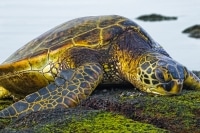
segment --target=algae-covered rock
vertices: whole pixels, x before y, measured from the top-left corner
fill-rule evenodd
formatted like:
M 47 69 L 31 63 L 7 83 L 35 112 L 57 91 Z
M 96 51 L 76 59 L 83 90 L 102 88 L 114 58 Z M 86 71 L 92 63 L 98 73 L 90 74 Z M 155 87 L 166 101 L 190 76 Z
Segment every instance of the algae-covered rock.
M 115 88 L 108 87 L 95 90 L 93 94 L 86 100 L 82 102 L 79 106 L 69 109 L 64 109 L 46 110 L 37 112 L 33 112 L 23 117 L 16 120 L 12 121 L 5 119 L 0 119 L 0 132 L 4 133 L 17 132 L 26 132 L 30 133 L 34 132 L 44 132 L 46 133 L 51 132 L 62 133 L 75 132 L 79 133 L 102 132 L 150 132 L 154 133 L 159 132 L 171 132 L 176 133 L 183 132 L 187 133 L 194 132 L 200 132 L 200 91 L 190 90 L 184 90 L 181 95 L 175 96 L 155 96 L 143 93 L 135 89 L 131 86 L 121 86 L 120 88 L 114 87 Z M 4 108 L 12 103 L 12 101 L 7 100 L 0 102 L 0 109 Z M 196 72 L 197 74 L 200 72 Z
M 125 90 L 122 92 L 118 94 L 120 94 L 118 98 L 112 94 L 108 94 L 112 96 L 110 97 L 104 94 L 100 98 L 98 95 L 98 98 L 94 96 L 87 100 L 89 101 L 88 106 L 97 109 L 103 109 L 108 111 L 117 112 L 126 116 L 131 119 L 146 123 L 152 124 L 160 128 L 165 129 L 172 132 L 200 132 L 200 95 L 200 91 L 183 91 L 182 95 L 169 97 L 167 96 L 156 96 L 158 97 L 147 95 L 139 95 L 135 96 L 135 92 L 131 90 Z M 124 93 L 129 94 L 131 96 L 124 95 Z
M 118 89 L 109 89 L 103 90 L 99 89 L 94 92 L 89 98 L 81 103 L 78 107 L 70 109 L 66 109 L 48 110 L 31 113 L 26 116 L 16 120 L 12 122 L 2 119 L 0 120 L 1 126 L 1 132 L 69 132 L 98 132 L 102 131 L 107 132 L 128 132 L 130 129 L 130 132 L 183 132 L 200 132 L 200 91 L 186 90 L 179 96 L 154 96 L 142 93 L 132 88 L 129 89 L 125 87 Z
M 144 15 L 137 17 L 138 20 L 147 21 L 160 21 L 173 20 L 177 20 L 177 17 L 171 16 L 165 16 L 157 14 L 152 14 L 148 15 Z
M 31 115 L 29 115 L 23 118 L 19 119 L 14 122 L 13 122 L 7 127 L 2 130 L 3 133 L 17 132 L 21 133 L 22 132 L 47 133 L 82 133 L 90 133 L 119 132 L 117 133 L 126 132 L 154 132 L 165 133 L 169 131 L 162 129 L 150 124 L 138 122 L 119 114 L 103 111 L 90 109 L 90 110 L 82 108 L 78 107 L 80 108 L 69 109 L 57 110 L 49 110 L 43 111 L 36 113 L 31 113 Z
M 192 71 L 196 76 L 200 77 L 200 71 Z
M 200 38 L 200 25 L 196 25 L 189 27 L 182 31 L 184 33 L 190 34 L 189 35 L 189 37 L 198 38 Z

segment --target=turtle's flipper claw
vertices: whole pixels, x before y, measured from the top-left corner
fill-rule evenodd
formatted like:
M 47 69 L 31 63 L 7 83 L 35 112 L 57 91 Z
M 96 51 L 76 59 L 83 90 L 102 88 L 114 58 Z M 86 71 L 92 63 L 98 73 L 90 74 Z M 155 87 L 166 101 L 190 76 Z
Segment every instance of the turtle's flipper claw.
M 38 91 L 27 96 L 23 99 L 15 103 L 9 107 L 1 111 L 0 112 L 0 117 L 5 118 L 12 118 L 24 116 L 24 115 L 34 111 L 38 111 L 47 109 L 51 109 L 63 107 L 65 108 L 72 107 L 76 106 L 80 101 L 81 100 L 87 98 L 87 96 L 91 94 L 91 93 L 101 81 L 102 79 L 102 74 L 103 72 L 99 64 L 89 63 L 75 69 L 63 70 L 60 72 L 54 83 L 49 84 L 48 86 L 43 88 Z

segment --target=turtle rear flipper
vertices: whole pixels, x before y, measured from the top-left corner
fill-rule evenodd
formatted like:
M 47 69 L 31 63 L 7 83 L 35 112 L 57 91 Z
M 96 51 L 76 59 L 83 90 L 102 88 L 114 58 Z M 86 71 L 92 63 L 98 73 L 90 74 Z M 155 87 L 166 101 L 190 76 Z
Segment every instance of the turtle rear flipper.
M 185 79 L 184 84 L 185 86 L 191 88 L 189 89 L 200 90 L 200 80 L 193 72 L 186 69 L 184 70 L 186 70 L 185 75 Z
M 87 98 L 96 87 L 101 81 L 103 76 L 102 75 L 103 72 L 99 64 L 95 63 L 90 63 L 83 65 L 75 69 L 62 70 L 59 74 L 54 83 L 52 83 L 36 92 L 31 94 L 27 96 L 23 99 L 15 103 L 9 107 L 1 111 L 0 112 L 0 117 L 3 118 L 18 118 L 27 114 L 34 111 L 38 111 L 48 109 L 61 108 L 67 108 L 76 106 L 83 99 Z

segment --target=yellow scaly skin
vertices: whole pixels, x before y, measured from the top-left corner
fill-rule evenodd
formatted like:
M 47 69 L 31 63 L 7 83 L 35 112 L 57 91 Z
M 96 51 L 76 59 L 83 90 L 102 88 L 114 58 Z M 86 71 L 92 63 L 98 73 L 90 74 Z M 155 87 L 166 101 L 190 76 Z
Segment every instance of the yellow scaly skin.
M 200 80 L 190 71 L 184 66 L 173 60 L 163 48 L 157 43 L 138 25 L 132 21 L 121 16 L 113 15 L 108 16 L 86 17 L 73 20 L 56 27 L 33 40 L 17 51 L 6 60 L 0 67 L 0 98 L 3 98 L 11 94 L 22 99 L 0 112 L 0 117 L 5 118 L 17 118 L 34 111 L 38 111 L 47 109 L 75 107 L 81 100 L 86 99 L 99 84 L 121 84 L 129 82 L 142 91 L 155 94 L 164 95 L 171 95 L 180 94 L 184 85 L 194 89 L 200 90 Z

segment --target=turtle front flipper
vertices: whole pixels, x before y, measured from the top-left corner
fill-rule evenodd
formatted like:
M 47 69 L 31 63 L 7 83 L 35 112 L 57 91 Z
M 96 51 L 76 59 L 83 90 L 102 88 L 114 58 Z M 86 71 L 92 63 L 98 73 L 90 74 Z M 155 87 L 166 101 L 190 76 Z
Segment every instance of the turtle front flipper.
M 96 87 L 101 81 L 103 76 L 103 71 L 98 63 L 89 63 L 84 65 L 83 65 L 75 69 L 72 69 L 62 70 L 58 75 L 54 82 L 36 92 L 31 94 L 27 96 L 23 99 L 15 103 L 1 111 L 0 112 L 0 117 L 3 118 L 17 118 L 25 115 L 31 112 L 49 109 L 60 108 L 66 108 L 73 107 L 80 103 L 81 100 L 87 98 Z
M 189 89 L 200 90 L 200 80 L 192 71 L 185 69 L 185 79 L 184 84 L 185 86 L 191 88 Z

